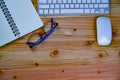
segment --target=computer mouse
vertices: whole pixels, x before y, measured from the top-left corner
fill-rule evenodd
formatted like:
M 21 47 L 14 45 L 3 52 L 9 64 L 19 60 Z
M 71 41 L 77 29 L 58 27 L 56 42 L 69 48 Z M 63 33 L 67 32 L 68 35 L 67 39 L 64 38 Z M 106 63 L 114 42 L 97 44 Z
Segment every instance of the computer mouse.
M 110 18 L 106 17 L 98 17 L 96 23 L 97 21 L 97 41 L 100 46 L 106 46 L 110 45 L 110 44 L 112 40 L 112 27 L 111 23 Z

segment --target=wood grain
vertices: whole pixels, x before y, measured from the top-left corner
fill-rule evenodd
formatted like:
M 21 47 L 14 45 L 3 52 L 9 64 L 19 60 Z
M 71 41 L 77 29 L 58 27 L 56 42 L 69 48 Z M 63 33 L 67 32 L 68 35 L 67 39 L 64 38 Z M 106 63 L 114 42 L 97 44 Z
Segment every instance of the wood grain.
M 28 69 L 30 68 L 24 69 L 19 69 L 5 70 L 1 70 L 1 71 L 0 75 L 1 73 L 0 79 L 3 80 L 120 80 L 120 65 L 87 65 L 81 66 L 83 65 L 80 65 L 76 66 L 66 66 L 62 67 L 64 66 L 48 67 L 32 68 Z
M 109 15 L 90 15 L 84 16 L 84 15 L 77 17 L 59 18 L 55 18 L 55 21 L 59 23 L 59 26 L 52 35 L 48 37 L 45 41 L 36 47 L 35 50 L 31 50 L 25 43 L 30 35 L 34 33 L 35 32 L 39 32 L 40 29 L 37 30 L 31 33 L 0 48 L 0 80 L 15 80 L 13 79 L 20 80 L 71 80 L 120 80 L 120 28 L 120 0 L 111 0 L 111 14 Z M 103 47 L 98 45 L 96 39 L 96 18 L 99 16 L 107 16 L 111 19 L 112 25 L 112 34 L 113 34 L 112 38 L 112 42 L 109 46 Z M 37 11 L 37 0 L 32 0 L 34 5 Z M 45 22 L 49 20 L 49 18 L 42 18 L 42 21 Z M 66 35 L 66 31 L 70 33 L 70 35 Z M 57 54 L 53 52 L 57 50 Z

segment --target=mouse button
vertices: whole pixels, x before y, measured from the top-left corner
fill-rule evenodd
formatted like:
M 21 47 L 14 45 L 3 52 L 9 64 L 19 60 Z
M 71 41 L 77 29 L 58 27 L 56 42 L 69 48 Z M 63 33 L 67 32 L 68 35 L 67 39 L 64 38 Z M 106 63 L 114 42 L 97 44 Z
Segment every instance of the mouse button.
M 103 36 L 99 39 L 98 44 L 103 46 L 108 45 L 112 42 L 105 36 Z
M 103 26 L 107 23 L 105 21 L 99 18 L 97 21 L 97 26 L 98 28 L 103 29 L 104 27 Z
M 104 35 L 105 34 L 105 30 L 103 25 L 98 25 L 97 28 L 97 35 L 100 36 Z

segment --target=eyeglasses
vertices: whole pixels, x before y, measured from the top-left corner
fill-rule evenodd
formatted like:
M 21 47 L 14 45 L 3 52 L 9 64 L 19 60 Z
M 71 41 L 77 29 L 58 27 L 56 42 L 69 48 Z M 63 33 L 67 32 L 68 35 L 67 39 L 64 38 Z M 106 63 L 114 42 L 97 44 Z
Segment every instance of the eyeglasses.
M 35 33 L 30 36 L 27 41 L 26 44 L 28 44 L 31 49 L 35 48 L 38 44 L 42 43 L 46 38 L 52 34 L 53 31 L 54 33 L 54 31 L 58 25 L 58 24 L 56 21 L 55 23 L 53 19 L 49 20 L 51 21 L 46 22 L 42 28 L 41 29 L 40 33 Z M 50 23 L 50 26 L 47 26 L 48 23 Z M 36 41 L 36 35 L 38 38 Z M 34 39 L 35 41 L 33 41 Z

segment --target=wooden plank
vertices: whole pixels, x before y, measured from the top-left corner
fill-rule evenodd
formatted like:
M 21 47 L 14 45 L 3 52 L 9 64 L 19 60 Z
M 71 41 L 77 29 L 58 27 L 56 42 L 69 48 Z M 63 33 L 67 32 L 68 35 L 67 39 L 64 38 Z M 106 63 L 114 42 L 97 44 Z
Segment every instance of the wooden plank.
M 0 73 L 0 80 L 120 80 L 120 64 L 118 65 L 85 65 L 81 66 L 83 65 L 73 66 L 62 66 L 46 67 L 35 68 L 21 69 L 17 69 L 5 70 L 1 70 Z
M 82 65 L 99 64 L 103 65 L 101 64 L 119 64 L 120 62 L 120 52 L 119 52 L 116 50 L 105 50 L 107 51 L 98 50 L 94 51 L 90 50 L 73 50 L 75 51 L 71 50 L 66 50 L 58 49 L 59 52 L 58 55 L 55 55 L 51 56 L 51 52 L 53 52 L 52 50 L 44 51 L 38 52 L 40 51 L 35 51 L 34 53 L 30 52 L 31 51 L 24 53 L 26 52 L 18 52 L 14 53 L 10 52 L 6 54 L 7 53 L 3 53 L 1 56 L 0 67 L 2 69 L 25 68 L 36 67 L 36 63 L 37 65 L 37 67 L 45 66 L 49 66 L 64 65 Z

